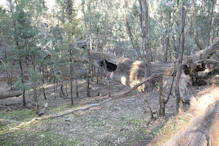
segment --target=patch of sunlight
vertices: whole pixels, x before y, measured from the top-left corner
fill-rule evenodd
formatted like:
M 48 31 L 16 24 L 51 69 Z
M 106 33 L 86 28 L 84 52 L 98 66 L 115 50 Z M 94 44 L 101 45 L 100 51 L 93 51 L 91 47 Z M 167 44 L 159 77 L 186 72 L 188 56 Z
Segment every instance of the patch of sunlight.
M 213 88 L 215 87 L 210 87 L 208 88 L 207 88 L 203 90 L 197 94 L 198 99 L 202 99 L 201 100 L 197 100 L 197 98 L 191 98 L 191 102 L 193 101 L 195 105 L 197 105 L 199 113 L 202 114 L 201 110 L 202 111 L 205 111 L 206 107 L 207 109 L 209 105 L 213 103 L 217 100 L 219 99 L 218 94 L 219 96 L 219 90 L 218 90 L 219 88 L 217 87 Z
M 58 84 L 45 84 L 44 87 L 45 89 L 50 88 Z
M 126 85 L 126 78 L 127 77 L 123 76 L 121 78 L 121 83 L 124 85 Z
M 68 111 L 76 110 L 82 108 L 84 108 L 90 105 L 78 105 L 74 106 L 66 104 L 64 105 L 62 105 L 58 107 L 52 108 L 48 108 L 48 111 L 51 112 L 70 112 Z

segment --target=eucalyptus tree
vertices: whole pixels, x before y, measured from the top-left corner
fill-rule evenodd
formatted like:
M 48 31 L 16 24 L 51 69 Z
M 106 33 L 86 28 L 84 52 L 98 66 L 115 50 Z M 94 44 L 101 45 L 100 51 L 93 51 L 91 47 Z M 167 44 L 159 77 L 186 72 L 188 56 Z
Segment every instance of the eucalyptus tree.
M 0 69 L 6 72 L 7 83 L 13 90 L 13 86 L 12 75 L 13 77 L 12 61 L 9 60 L 9 56 L 10 56 L 8 49 L 8 45 L 6 45 L 11 43 L 11 37 L 7 30 L 9 30 L 11 25 L 10 20 L 9 14 L 6 12 L 8 11 L 3 8 L 4 7 L 0 7 L 0 13 L 1 17 L 0 22 L 0 45 L 2 46 L 2 50 L 0 50 L 0 56 L 1 60 L 0 61 L 3 66 Z
M 76 40 L 78 34 L 79 36 L 79 32 L 80 32 L 77 26 L 78 26 L 78 22 L 74 8 L 74 2 L 76 1 L 70 0 L 60 0 L 62 1 L 57 1 L 58 6 L 59 4 L 60 9 L 57 13 L 58 15 L 58 19 L 60 20 L 63 33 L 62 31 L 64 47 L 67 48 L 61 53 L 65 53 L 65 54 L 69 60 L 69 74 L 70 88 L 71 102 L 72 106 L 74 104 L 73 93 L 73 81 L 75 74 L 74 64 L 74 60 L 77 58 L 74 45 L 74 44 Z
M 26 90 L 25 77 L 24 79 L 25 69 L 24 63 L 25 61 L 27 66 L 29 64 L 28 59 L 30 57 L 34 59 L 31 59 L 31 64 L 33 64 L 35 68 L 36 62 L 35 58 L 39 50 L 39 47 L 37 47 L 37 36 L 39 32 L 38 31 L 33 25 L 32 20 L 32 13 L 30 9 L 28 9 L 28 5 L 30 5 L 30 1 L 24 0 L 18 0 L 20 1 L 16 1 L 15 6 L 11 11 L 12 12 L 11 19 L 11 23 L 12 25 L 10 31 L 11 36 L 14 43 L 14 47 L 11 51 L 13 52 L 13 59 L 17 61 L 18 61 L 20 69 L 20 77 L 21 77 L 20 81 L 23 92 L 22 97 L 23 95 L 23 106 L 26 106 L 25 92 Z

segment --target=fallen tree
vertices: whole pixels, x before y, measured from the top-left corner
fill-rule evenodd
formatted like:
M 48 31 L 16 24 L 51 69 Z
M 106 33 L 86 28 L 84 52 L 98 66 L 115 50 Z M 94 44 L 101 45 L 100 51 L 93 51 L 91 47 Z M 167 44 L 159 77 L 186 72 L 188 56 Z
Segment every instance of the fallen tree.
M 190 105 L 190 113 L 195 114 L 195 119 L 191 121 L 190 125 L 185 129 L 181 131 L 174 136 L 167 142 L 163 145 L 169 146 L 170 145 L 189 145 L 193 146 L 198 145 L 215 145 L 215 146 L 219 145 L 219 141 L 218 139 L 219 135 L 218 130 L 216 130 L 219 125 L 218 114 L 219 116 L 219 101 L 218 94 L 213 93 L 219 90 L 218 88 L 213 91 L 210 89 L 201 94 L 199 98 L 195 97 L 191 98 Z M 135 61 L 127 58 L 117 57 L 106 53 L 96 52 L 91 52 L 90 54 L 92 63 L 96 66 L 100 68 L 104 69 L 108 72 L 110 77 L 114 80 L 119 82 L 124 85 L 132 88 L 141 83 L 144 78 L 146 69 L 143 61 Z M 199 79 L 198 72 L 203 71 L 207 68 L 208 65 L 219 65 L 219 61 L 211 56 L 219 50 L 219 37 L 210 46 L 191 55 L 183 57 L 182 69 L 183 75 L 180 79 L 184 80 L 182 77 L 186 75 L 191 77 L 192 86 L 193 85 L 199 84 Z M 161 63 L 155 62 L 151 64 L 151 70 L 152 74 L 157 74 L 167 76 L 176 76 L 176 68 L 174 63 Z M 146 88 L 145 84 L 142 84 L 136 88 L 140 92 L 146 92 Z M 186 88 L 186 86 L 183 87 L 180 83 L 179 88 Z M 210 100 L 208 92 L 211 92 Z M 152 141 L 151 145 L 155 144 Z M 196 113 L 193 112 L 196 111 Z
M 210 146 L 218 146 L 219 144 L 219 129 L 218 131 L 219 125 L 219 97 L 217 96 L 219 92 L 219 87 L 209 87 L 201 91 L 196 95 L 191 98 L 190 104 L 191 104 L 189 109 L 187 113 L 182 113 L 177 116 L 177 117 L 170 120 L 167 125 L 164 126 L 163 129 L 167 129 L 167 127 L 170 127 L 174 125 L 174 127 L 178 127 L 178 129 L 173 128 L 178 131 L 177 132 L 174 136 L 174 132 L 170 132 L 170 131 L 174 129 L 168 128 L 166 131 L 160 130 L 161 132 L 157 134 L 148 146 L 155 145 L 174 146 L 178 145 L 182 146 L 195 146 L 199 145 L 206 146 L 212 145 Z M 185 120 L 186 122 L 181 123 L 181 120 Z
M 218 138 L 219 136 L 218 130 L 217 129 L 219 126 L 219 119 L 217 118 L 219 113 L 219 100 L 217 100 L 216 103 L 211 104 L 207 110 L 206 111 L 205 115 L 198 117 L 194 120 L 193 121 L 192 123 L 184 132 L 176 134 L 175 136 L 166 143 L 165 142 L 164 146 L 184 145 L 182 146 L 194 146 L 201 145 L 206 146 L 210 145 L 214 146 L 218 146 L 219 142 Z
M 126 86 L 132 87 L 141 82 L 144 77 L 145 73 L 145 66 L 143 61 L 140 61 L 132 60 L 128 58 L 117 57 L 110 54 L 99 52 L 92 51 L 91 53 L 90 51 L 91 63 L 94 65 L 100 68 L 105 69 L 113 80 L 117 81 Z M 203 50 L 201 50 L 192 55 L 188 56 L 185 56 L 183 60 L 183 72 L 191 77 L 192 81 L 193 84 L 197 82 L 198 78 L 198 72 L 205 70 L 207 65 L 210 64 L 219 64 L 219 61 L 213 58 L 209 58 L 219 49 L 219 37 L 215 42 L 208 47 Z M 152 62 L 151 65 L 151 73 L 154 74 L 161 74 L 165 76 L 174 76 L 176 73 L 175 63 L 168 63 Z M 138 87 L 137 90 L 141 92 L 145 92 L 145 85 L 143 84 L 144 85 Z
M 143 80 L 144 76 L 145 68 L 144 70 L 145 65 L 143 61 L 133 60 L 126 58 L 119 57 L 106 53 L 92 51 L 90 52 L 91 62 L 92 64 L 107 71 L 112 79 L 121 83 L 126 86 L 133 87 L 137 84 L 141 82 Z M 197 73 L 204 70 L 208 64 L 218 65 L 219 61 L 211 57 L 219 48 L 219 38 L 218 38 L 208 47 L 195 53 L 195 54 L 189 56 L 185 56 L 183 60 L 183 69 L 184 73 L 190 76 L 193 84 L 196 84 L 198 79 L 198 75 Z M 161 74 L 165 76 L 174 76 L 176 73 L 175 63 L 170 63 L 152 62 L 151 65 L 151 73 L 154 74 Z M 6 98 L 9 97 L 18 96 L 21 94 L 13 94 L 20 92 L 18 91 L 5 93 L 0 94 L 0 99 Z M 145 92 L 145 85 L 143 84 L 136 89 L 141 92 Z
M 14 97 L 17 96 L 15 97 L 22 95 L 22 90 L 9 90 L 1 92 L 0 93 L 0 99 L 8 98 L 10 97 Z

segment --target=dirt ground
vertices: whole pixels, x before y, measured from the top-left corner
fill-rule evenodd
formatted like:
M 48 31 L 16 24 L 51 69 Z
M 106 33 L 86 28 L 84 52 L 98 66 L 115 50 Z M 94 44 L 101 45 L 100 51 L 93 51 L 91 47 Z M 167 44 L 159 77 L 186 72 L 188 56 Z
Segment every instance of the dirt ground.
M 103 105 L 84 111 L 80 111 L 57 118 L 39 121 L 34 122 L 30 124 L 24 124 L 26 123 L 35 117 L 34 104 L 31 93 L 28 94 L 27 99 L 27 108 L 22 108 L 22 97 L 14 97 L 0 100 L 0 113 L 1 111 L 0 119 L 7 119 L 7 122 L 0 122 L 0 145 L 78 145 L 101 145 L 101 146 L 105 145 L 109 146 L 113 145 L 142 146 L 147 145 L 160 130 L 160 129 L 175 113 L 175 99 L 171 96 L 168 103 L 166 105 L 166 118 L 160 118 L 148 124 L 149 119 L 149 115 L 146 110 L 145 102 L 142 93 L 138 93 L 137 91 L 134 91 L 125 97 L 113 100 Z M 54 115 L 67 112 L 71 110 L 83 107 L 90 104 L 101 102 L 107 98 L 102 96 L 108 94 L 108 85 L 104 82 L 97 84 L 92 81 L 91 90 L 92 97 L 86 97 L 86 80 L 79 80 L 79 97 L 74 100 L 75 106 L 70 106 L 70 97 L 60 97 L 59 92 L 60 86 L 55 94 L 54 92 L 52 83 L 47 85 L 46 94 L 47 92 L 47 100 L 44 99 L 41 92 L 39 103 L 42 105 L 47 102 L 48 104 L 48 108 L 43 116 Z M 153 111 L 159 110 L 159 101 L 157 89 L 155 87 L 152 92 L 145 93 Z M 129 88 L 109 79 L 112 94 L 120 93 L 129 89 Z M 189 93 L 194 94 L 203 88 L 195 87 L 189 89 Z M 1 82 L 0 87 L 1 92 L 8 89 L 7 85 L 3 82 Z M 16 111 L 20 111 L 19 115 L 23 116 L 25 114 L 23 119 L 12 115 Z M 101 96 L 96 95 L 101 94 Z

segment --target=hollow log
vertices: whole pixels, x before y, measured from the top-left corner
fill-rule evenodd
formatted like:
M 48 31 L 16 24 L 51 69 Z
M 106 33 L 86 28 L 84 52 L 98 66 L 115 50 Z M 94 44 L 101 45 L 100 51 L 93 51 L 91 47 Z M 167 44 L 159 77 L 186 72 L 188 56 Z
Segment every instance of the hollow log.
M 117 81 L 121 83 L 126 86 L 132 87 L 137 84 L 143 80 L 144 76 L 145 69 L 144 68 L 145 66 L 143 61 L 133 60 L 132 60 L 128 58 L 117 57 L 113 55 L 105 53 L 92 51 L 93 52 L 90 52 L 91 59 L 91 63 L 96 66 L 105 69 L 109 74 L 112 79 Z M 188 56 L 185 56 L 183 60 L 183 69 L 185 74 L 189 75 L 192 79 L 193 82 L 196 82 L 197 78 L 197 72 L 202 71 L 205 69 L 205 64 L 211 62 L 215 63 L 219 63 L 219 62 L 211 59 L 210 58 L 219 48 L 219 37 L 218 39 L 208 47 L 203 50 L 201 50 L 192 55 Z M 175 66 L 174 68 L 174 63 L 168 63 L 152 62 L 151 65 L 151 73 L 154 74 L 162 74 L 165 76 L 170 76 L 175 75 L 176 71 Z M 144 92 L 145 87 L 142 84 L 137 90 L 141 92 Z
M 96 66 L 104 69 L 108 72 L 110 77 L 114 80 L 117 81 L 126 86 L 133 87 L 144 79 L 144 73 L 145 71 L 144 66 L 144 62 L 142 61 L 138 61 L 132 60 L 128 58 L 117 57 L 110 54 L 98 52 L 92 52 L 90 53 L 91 57 L 91 62 Z M 167 64 L 161 63 L 154 63 L 153 61 L 152 66 L 152 74 L 164 74 L 168 76 L 171 76 L 174 72 L 174 63 L 165 63 Z M 140 86 L 136 89 L 140 92 L 144 92 L 145 86 L 144 84 Z
M 10 97 L 14 97 L 17 96 L 15 97 L 22 95 L 22 90 L 10 90 L 6 91 L 0 92 L 0 99 L 8 98 Z

